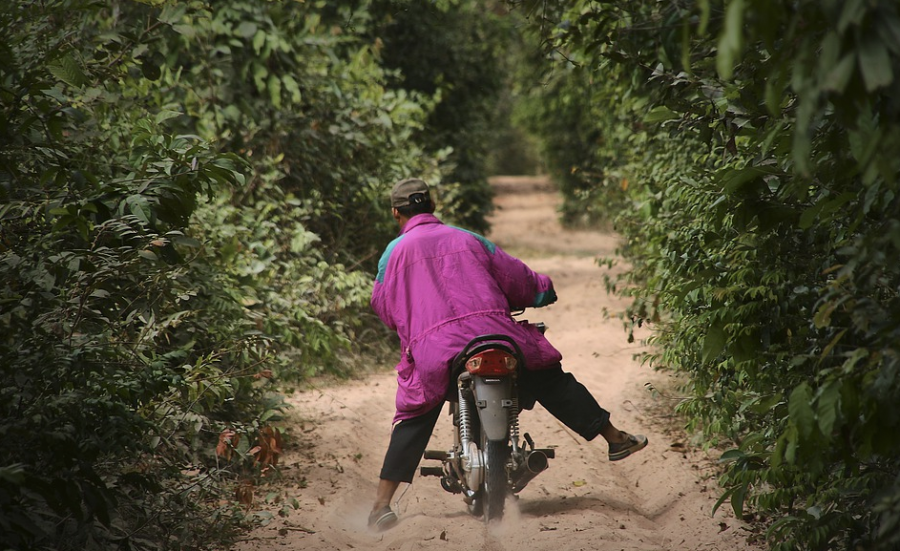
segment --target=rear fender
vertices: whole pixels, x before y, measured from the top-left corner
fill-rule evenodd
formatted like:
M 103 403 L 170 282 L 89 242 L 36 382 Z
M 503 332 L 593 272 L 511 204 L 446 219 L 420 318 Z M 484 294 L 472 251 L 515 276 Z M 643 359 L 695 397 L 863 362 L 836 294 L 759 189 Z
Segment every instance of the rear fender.
M 482 429 L 489 440 L 506 440 L 509 435 L 509 412 L 513 405 L 512 395 L 513 389 L 513 377 L 473 377 L 473 392 L 475 403 Z

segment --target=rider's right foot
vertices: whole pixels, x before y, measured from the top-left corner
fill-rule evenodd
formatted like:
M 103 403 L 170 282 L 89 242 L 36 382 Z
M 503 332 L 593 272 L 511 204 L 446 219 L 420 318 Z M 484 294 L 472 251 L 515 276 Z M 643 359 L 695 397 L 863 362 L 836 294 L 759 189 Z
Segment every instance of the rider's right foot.
M 396 525 L 399 519 L 396 513 L 388 505 L 371 512 L 368 518 L 368 527 L 374 531 L 381 532 L 389 529 Z
M 647 446 L 648 440 L 644 435 L 633 435 L 624 432 L 620 433 L 626 438 L 621 442 L 609 444 L 609 461 L 617 461 L 625 458 Z

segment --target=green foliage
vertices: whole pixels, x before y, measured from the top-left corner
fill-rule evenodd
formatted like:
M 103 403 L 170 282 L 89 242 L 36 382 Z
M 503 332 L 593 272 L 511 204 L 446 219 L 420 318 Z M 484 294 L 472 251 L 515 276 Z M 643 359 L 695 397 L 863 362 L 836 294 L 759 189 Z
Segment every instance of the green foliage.
M 114 27 L 108 15 L 75 1 L 52 4 L 21 3 L 3 14 L 4 37 L 9 37 L 2 67 L 3 120 L 0 183 L 3 195 L 0 255 L 0 362 L 3 382 L 0 431 L 4 439 L 0 488 L 0 531 L 4 544 L 19 549 L 95 549 L 126 544 L 138 547 L 191 538 L 183 529 L 158 530 L 192 509 L 191 496 L 209 495 L 180 473 L 185 461 L 203 461 L 194 442 L 210 431 L 211 415 L 225 399 L 245 405 L 261 396 L 259 386 L 243 382 L 250 374 L 234 356 L 258 356 L 253 344 L 239 337 L 216 334 L 196 340 L 188 335 L 208 335 L 189 304 L 195 293 L 178 258 L 192 246 L 184 231 L 200 194 L 211 194 L 218 186 L 241 184 L 243 162 L 233 155 L 215 152 L 204 141 L 170 132 L 167 113 L 146 108 L 139 96 L 155 87 L 134 61 L 132 48 L 150 37 L 139 27 Z M 75 16 L 75 35 L 68 18 L 84 13 L 96 15 L 95 22 Z
M 248 184 L 233 199 L 242 207 L 256 208 L 254 202 L 270 200 L 266 195 L 276 187 L 297 198 L 307 213 L 302 225 L 323 240 L 319 249 L 332 261 L 356 262 L 368 257 L 367 268 L 374 268 L 374 254 L 394 232 L 385 199 L 387 190 L 398 178 L 410 174 L 435 175 L 434 163 L 411 138 L 423 127 L 431 100 L 419 94 L 387 89 L 376 47 L 362 38 L 367 20 L 354 17 L 366 13 L 366 6 L 342 7 L 340 3 L 316 2 L 310 5 L 294 2 L 258 3 L 237 1 L 224 4 L 176 4 L 164 9 L 160 19 L 168 24 L 164 45 L 160 43 L 161 79 L 171 87 L 166 91 L 184 105 L 186 128 L 245 156 L 253 168 Z M 160 105 L 172 98 L 159 98 Z
M 636 1 L 624 2 L 525 3 L 545 31 L 543 38 L 587 75 L 571 93 L 584 89 L 590 109 L 616 112 L 597 119 L 598 151 L 582 155 L 582 164 L 606 155 L 628 196 L 617 222 L 632 269 L 623 280 L 609 285 L 634 298 L 632 315 L 657 322 L 651 364 L 687 373 L 692 397 L 679 407 L 710 437 L 733 439 L 738 448 L 722 457 L 727 463 L 724 497 L 739 515 L 752 506 L 774 520 L 768 533 L 772 549 L 895 548 L 900 540 L 898 501 L 900 458 L 897 372 L 900 274 L 894 261 L 900 241 L 897 188 L 900 171 L 900 130 L 897 99 L 900 88 L 900 14 L 895 2 L 756 2 L 703 0 L 682 4 Z
M 417 92 L 434 98 L 435 104 L 417 138 L 432 155 L 446 157 L 440 197 L 442 213 L 447 219 L 482 234 L 488 229 L 485 217 L 492 208 L 491 193 L 487 183 L 488 155 L 498 117 L 497 103 L 506 82 L 503 53 L 513 36 L 509 20 L 496 13 L 504 11 L 494 2 L 480 2 L 471 0 L 448 2 L 400 2 L 396 0 L 374 0 L 373 12 L 382 15 L 373 28 L 385 67 L 392 70 L 391 86 Z
M 615 98 L 626 91 L 626 87 L 613 81 L 595 82 L 589 72 L 555 56 L 549 56 L 552 70 L 543 75 L 534 75 L 536 69 L 546 67 L 548 59 L 531 59 L 532 71 L 524 71 L 520 78 L 532 84 L 524 87 L 515 115 L 533 135 L 538 136 L 542 158 L 559 187 L 564 199 L 561 209 L 562 222 L 573 225 L 609 222 L 623 208 L 627 181 L 616 168 L 625 154 L 617 144 L 629 144 L 629 136 L 622 129 L 623 117 L 627 118 L 631 112 L 622 113 Z
M 351 2 L 155 2 L 58 0 L 5 3 L 0 8 L 0 323 L 0 431 L 6 443 L 0 453 L 0 542 L 15 549 L 192 549 L 228 538 L 246 517 L 234 506 L 217 505 L 237 478 L 258 467 L 247 447 L 283 410 L 273 377 L 294 380 L 328 371 L 345 373 L 343 357 L 376 346 L 384 337 L 368 311 L 371 271 L 383 246 L 396 231 L 386 203 L 386 190 L 400 177 L 418 173 L 434 181 L 441 180 L 440 155 L 428 156 L 435 144 L 418 145 L 438 97 L 387 85 L 387 75 L 369 31 L 368 5 Z M 241 436 L 240 461 L 222 461 L 215 453 L 217 440 L 224 433 Z

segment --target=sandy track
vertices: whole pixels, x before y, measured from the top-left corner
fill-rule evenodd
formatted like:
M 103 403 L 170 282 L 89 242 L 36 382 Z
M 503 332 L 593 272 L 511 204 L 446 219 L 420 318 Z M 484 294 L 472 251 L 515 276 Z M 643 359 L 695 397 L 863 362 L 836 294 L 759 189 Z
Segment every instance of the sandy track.
M 750 550 L 743 525 L 721 508 L 714 518 L 710 514 L 717 495 L 710 456 L 685 444 L 684 437 L 661 419 L 667 415 L 667 403 L 654 400 L 644 384 L 666 387 L 667 379 L 632 359 L 646 333 L 635 333 L 639 343 L 629 344 L 620 321 L 604 318 L 603 310 L 620 311 L 625 303 L 606 294 L 596 258 L 614 254 L 615 237 L 604 233 L 563 231 L 556 220 L 557 197 L 544 180 L 508 177 L 494 181 L 498 194 L 491 239 L 553 279 L 560 299 L 555 305 L 526 314 L 532 320 L 543 320 L 549 327 L 548 337 L 564 354 L 563 366 L 592 391 L 620 428 L 649 436 L 650 447 L 631 458 L 610 464 L 602 438 L 586 443 L 539 407 L 521 416 L 522 430 L 531 434 L 539 447 L 555 446 L 557 457 L 510 505 L 502 523 L 488 529 L 481 520 L 469 516 L 460 497 L 442 491 L 437 478 L 417 478 L 412 485 L 402 485 L 395 505 L 402 522 L 390 531 L 376 535 L 366 530 L 366 521 L 390 432 L 395 384 L 394 372 L 381 373 L 340 385 L 314 388 L 291 396 L 290 446 L 282 460 L 282 479 L 257 492 L 299 501 L 299 508 L 252 532 L 233 548 L 237 551 L 257 551 L 282 548 L 314 551 L 359 549 L 370 550 L 464 550 L 511 551 L 520 549 L 556 551 L 593 550 Z M 429 448 L 447 449 L 451 440 L 448 419 L 441 419 Z M 256 507 L 276 513 L 282 506 L 276 503 Z

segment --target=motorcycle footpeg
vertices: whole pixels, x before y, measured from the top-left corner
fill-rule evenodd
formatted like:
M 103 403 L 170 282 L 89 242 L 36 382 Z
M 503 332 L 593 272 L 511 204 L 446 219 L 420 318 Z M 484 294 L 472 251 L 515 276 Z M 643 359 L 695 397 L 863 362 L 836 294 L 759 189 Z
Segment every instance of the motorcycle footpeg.
M 434 476 L 443 477 L 444 475 L 443 467 L 426 466 L 422 466 L 420 469 L 420 476 Z
M 424 459 L 429 460 L 438 460 L 443 461 L 447 459 L 449 454 L 445 451 L 439 450 L 426 450 L 424 453 Z

